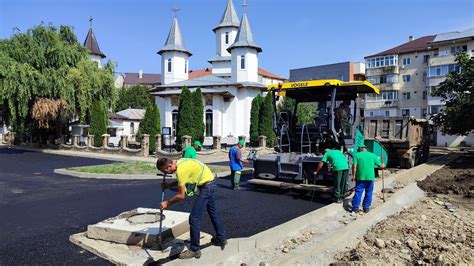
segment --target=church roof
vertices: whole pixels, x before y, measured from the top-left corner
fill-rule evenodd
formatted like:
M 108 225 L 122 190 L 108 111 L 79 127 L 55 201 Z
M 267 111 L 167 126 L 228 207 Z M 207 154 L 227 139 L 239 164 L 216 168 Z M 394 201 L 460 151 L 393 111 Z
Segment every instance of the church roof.
M 231 56 L 224 56 L 216 55 L 214 56 L 210 59 L 208 61 L 209 63 L 223 61 L 231 61 Z
M 92 27 L 91 27 L 88 32 L 88 33 L 84 42 L 84 47 L 88 49 L 89 50 L 91 54 L 99 56 L 102 58 L 105 58 L 106 56 L 106 55 L 102 53 L 97 42 L 97 40 L 92 30 Z
M 212 68 L 204 68 L 206 69 L 192 70 L 189 73 L 189 79 L 194 79 L 202 76 L 211 75 L 212 73 Z M 274 79 L 285 80 L 287 79 L 276 74 L 270 72 L 266 70 L 259 67 L 258 70 L 258 75 Z
M 213 30 L 215 32 L 217 29 L 225 27 L 233 27 L 238 28 L 240 23 L 240 22 L 232 0 L 228 0 L 226 8 L 220 22 Z
M 177 51 L 187 53 L 191 57 L 192 53 L 188 51 L 185 45 L 183 36 L 182 35 L 178 22 L 177 18 L 175 17 L 174 19 L 164 47 L 157 53 L 161 55 L 163 52 L 172 51 Z
M 257 45 L 254 41 L 253 36 L 249 22 L 247 18 L 247 16 L 244 12 L 242 19 L 236 39 L 234 43 L 227 49 L 230 53 L 232 49 L 239 47 L 248 47 L 255 48 L 258 52 L 262 52 L 262 48 Z
M 226 79 L 225 79 L 213 74 L 208 74 L 210 75 L 204 75 L 193 79 L 189 79 L 184 81 L 172 83 L 171 84 L 161 85 L 154 88 L 167 88 L 176 87 L 180 88 L 184 86 L 191 87 L 196 87 L 217 86 L 228 86 L 236 84 L 232 82 Z
M 146 110 L 142 109 L 137 109 L 130 108 L 123 110 L 111 115 L 111 118 L 122 119 L 137 120 L 141 120 L 143 119 L 146 112 Z

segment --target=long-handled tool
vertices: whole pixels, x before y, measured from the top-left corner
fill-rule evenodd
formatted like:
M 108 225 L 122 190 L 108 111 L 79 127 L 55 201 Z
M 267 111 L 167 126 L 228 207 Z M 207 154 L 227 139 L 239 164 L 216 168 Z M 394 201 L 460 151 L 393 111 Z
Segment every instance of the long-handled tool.
M 162 225 L 164 216 L 163 213 L 164 210 L 160 208 L 160 221 L 158 239 L 158 245 L 161 251 L 162 249 L 163 251 L 162 240 L 162 234 L 161 236 L 162 230 Z M 161 198 L 161 202 L 163 202 L 165 197 L 165 190 L 166 189 L 162 188 Z M 166 182 L 166 174 L 163 174 L 162 173 L 163 179 L 162 184 Z M 157 174 L 158 176 L 161 175 L 161 174 Z
M 384 203 L 385 201 L 385 193 L 384 178 L 384 171 L 385 165 L 382 169 L 382 199 Z M 383 165 L 384 160 L 383 155 L 383 151 L 381 148 L 381 159 Z

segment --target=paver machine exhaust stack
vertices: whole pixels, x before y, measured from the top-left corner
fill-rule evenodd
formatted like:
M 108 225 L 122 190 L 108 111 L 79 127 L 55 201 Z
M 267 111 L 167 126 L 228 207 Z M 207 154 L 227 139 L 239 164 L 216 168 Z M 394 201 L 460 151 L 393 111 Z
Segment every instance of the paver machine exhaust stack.
M 271 154 L 257 157 L 254 161 L 254 176 L 248 182 L 258 187 L 299 190 L 323 193 L 333 193 L 333 180 L 329 169 L 323 168 L 320 175 L 316 176 L 312 174 L 321 159 L 324 152 L 333 142 L 337 142 L 348 151 L 348 156 L 354 155 L 360 145 L 364 144 L 363 129 L 358 127 L 363 126 L 360 106 L 361 100 L 359 96 L 368 93 L 375 93 L 379 94 L 379 90 L 373 85 L 366 81 L 359 81 L 345 82 L 338 80 L 310 80 L 312 81 L 291 82 L 269 86 L 267 91 L 273 95 L 274 114 L 273 119 L 273 127 L 276 137 L 276 146 L 277 154 Z M 297 124 L 296 112 L 301 103 L 315 103 L 317 109 L 314 121 L 310 124 Z M 295 100 L 295 110 L 278 110 L 277 102 L 281 95 Z M 378 151 L 377 155 L 383 153 L 386 165 L 387 161 L 386 151 L 380 143 L 376 142 Z M 336 117 L 337 107 L 344 108 L 345 119 L 341 120 Z M 348 188 L 352 189 L 355 185 L 348 179 Z M 353 160 L 348 158 L 349 162 Z

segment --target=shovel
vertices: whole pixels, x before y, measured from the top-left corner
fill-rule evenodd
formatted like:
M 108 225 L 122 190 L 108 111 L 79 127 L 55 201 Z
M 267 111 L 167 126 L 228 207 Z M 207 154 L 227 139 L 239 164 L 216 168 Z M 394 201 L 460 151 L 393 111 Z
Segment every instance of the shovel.
M 162 236 L 161 235 L 162 231 L 163 215 L 163 209 L 160 209 L 160 221 L 159 228 L 158 241 L 158 245 L 160 250 L 163 250 L 162 240 Z M 165 189 L 163 188 L 162 187 L 161 200 L 160 202 L 163 202 L 165 197 Z M 165 183 L 166 181 L 166 174 L 157 174 L 158 176 L 162 175 L 163 176 L 163 180 L 162 183 Z

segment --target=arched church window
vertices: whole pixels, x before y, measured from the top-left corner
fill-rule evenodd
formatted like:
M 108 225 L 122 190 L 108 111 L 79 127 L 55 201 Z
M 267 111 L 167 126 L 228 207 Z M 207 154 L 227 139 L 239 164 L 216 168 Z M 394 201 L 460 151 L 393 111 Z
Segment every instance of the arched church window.
M 135 135 L 135 131 L 134 122 L 131 122 L 130 125 L 130 133 L 131 135 Z
M 205 114 L 206 136 L 208 137 L 212 137 L 213 135 L 213 112 L 211 109 L 207 109 L 209 110 L 206 110 Z
M 170 72 L 172 71 L 171 59 L 168 59 L 167 62 L 167 71 Z
M 229 32 L 226 32 L 225 35 L 225 44 L 228 44 L 229 42 Z
M 240 69 L 245 69 L 245 56 L 241 56 L 240 65 Z
M 188 61 L 185 61 L 185 66 L 184 73 L 187 73 L 188 71 Z
M 176 136 L 176 132 L 178 120 L 178 109 L 177 111 L 176 109 L 172 111 L 172 135 L 175 136 Z

